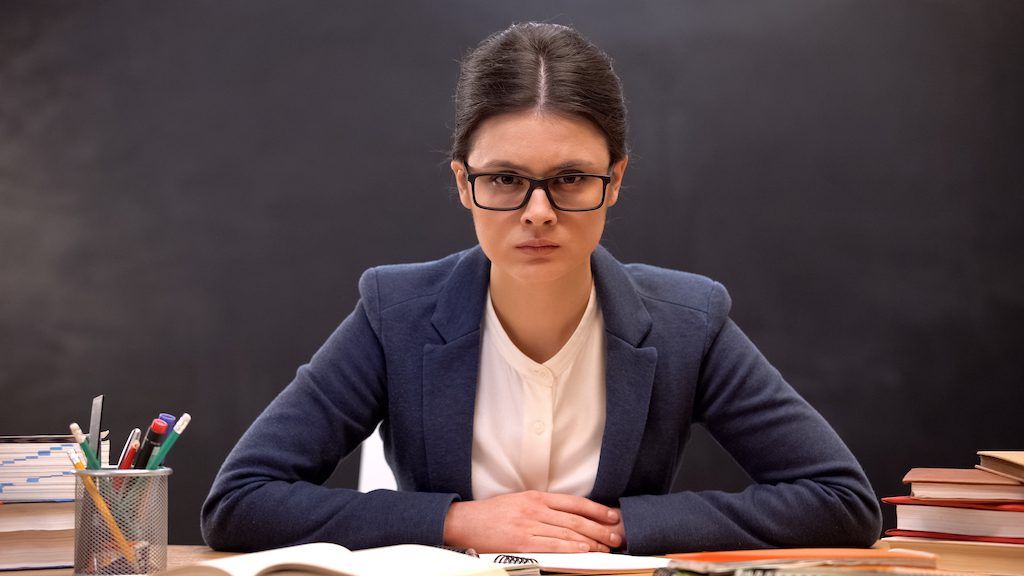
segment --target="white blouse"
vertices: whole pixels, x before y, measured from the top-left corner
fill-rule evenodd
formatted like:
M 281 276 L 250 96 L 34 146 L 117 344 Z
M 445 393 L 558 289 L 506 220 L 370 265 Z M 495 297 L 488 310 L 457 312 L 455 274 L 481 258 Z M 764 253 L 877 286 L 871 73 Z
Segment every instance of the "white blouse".
M 521 352 L 509 338 L 495 312 L 489 294 L 482 323 L 481 361 L 475 408 L 472 457 L 472 487 L 474 499 L 483 499 L 502 494 L 532 490 L 587 496 L 594 487 L 605 420 L 605 346 L 603 318 L 593 286 L 588 304 L 576 330 L 560 351 L 545 363 L 537 363 Z

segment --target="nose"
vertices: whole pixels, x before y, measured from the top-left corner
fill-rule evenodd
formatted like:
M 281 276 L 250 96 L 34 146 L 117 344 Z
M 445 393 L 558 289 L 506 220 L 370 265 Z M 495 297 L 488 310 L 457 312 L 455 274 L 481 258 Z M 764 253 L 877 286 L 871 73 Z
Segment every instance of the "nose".
M 556 222 L 557 218 L 556 212 L 549 200 L 546 191 L 540 186 L 536 186 L 529 192 L 530 196 L 526 205 L 522 208 L 521 221 L 524 224 L 552 224 Z

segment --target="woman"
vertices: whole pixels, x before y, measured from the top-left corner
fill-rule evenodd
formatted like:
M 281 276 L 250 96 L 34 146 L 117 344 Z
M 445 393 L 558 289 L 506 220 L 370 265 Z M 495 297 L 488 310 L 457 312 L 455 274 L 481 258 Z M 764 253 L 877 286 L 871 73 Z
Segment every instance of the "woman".
M 249 429 L 225 461 L 202 511 L 204 537 L 215 548 L 253 550 L 311 541 L 332 541 L 354 548 L 403 543 L 447 544 L 485 551 L 623 551 L 646 554 L 729 548 L 870 545 L 878 536 L 880 520 L 876 498 L 854 457 L 824 420 L 789 386 L 728 317 L 730 300 L 723 286 L 700 276 L 646 266 L 621 264 L 599 245 L 607 210 L 617 202 L 627 163 L 624 105 L 618 80 L 606 55 L 571 29 L 551 24 L 522 24 L 487 38 L 463 62 L 456 94 L 456 123 L 451 165 L 460 200 L 471 213 L 480 245 L 435 262 L 373 268 L 360 278 L 360 301 L 322 348 Z M 701 422 L 756 482 L 740 493 L 670 491 L 691 423 Z M 378 425 L 400 490 L 367 492 L 321 487 L 341 459 L 357 447 Z

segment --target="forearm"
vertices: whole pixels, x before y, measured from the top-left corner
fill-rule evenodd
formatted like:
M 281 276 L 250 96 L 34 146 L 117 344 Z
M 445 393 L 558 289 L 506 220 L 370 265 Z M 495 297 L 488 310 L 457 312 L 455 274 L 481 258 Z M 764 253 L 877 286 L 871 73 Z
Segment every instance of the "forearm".
M 442 545 L 444 518 L 449 506 L 457 497 L 453 494 L 414 493 L 379 490 L 364 494 L 353 490 L 327 488 L 306 482 L 255 481 L 229 486 L 233 478 L 226 476 L 217 481 L 225 486 L 216 485 L 203 509 L 203 535 L 210 547 L 221 550 L 254 551 L 314 541 L 334 542 L 352 549 L 407 543 Z
M 852 547 L 871 546 L 879 536 L 880 518 L 877 504 L 872 495 L 842 479 L 836 484 L 807 480 L 775 485 L 754 485 L 739 493 L 729 493 L 717 491 L 683 492 L 664 495 L 624 497 L 620 502 L 626 532 L 627 552 L 637 554 L 654 554 L 689 551 L 778 547 Z

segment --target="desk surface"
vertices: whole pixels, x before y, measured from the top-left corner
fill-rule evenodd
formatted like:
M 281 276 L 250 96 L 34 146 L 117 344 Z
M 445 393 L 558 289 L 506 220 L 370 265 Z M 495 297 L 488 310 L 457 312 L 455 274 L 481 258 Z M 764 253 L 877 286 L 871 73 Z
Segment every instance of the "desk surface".
M 214 551 L 208 547 L 195 545 L 170 545 L 168 549 L 168 569 L 184 566 L 207 560 L 215 559 L 234 555 L 234 553 Z M 0 576 L 73 576 L 73 568 L 65 568 L 62 569 L 32 570 L 12 572 L 0 571 Z M 640 576 L 651 573 L 646 572 L 633 576 Z
M 168 549 L 168 569 L 169 569 L 232 555 L 233 553 L 217 552 L 205 546 L 191 545 L 170 545 Z M 23 576 L 73 576 L 73 568 L 36 570 L 12 572 L 7 573 L 0 571 L 2 573 Z

